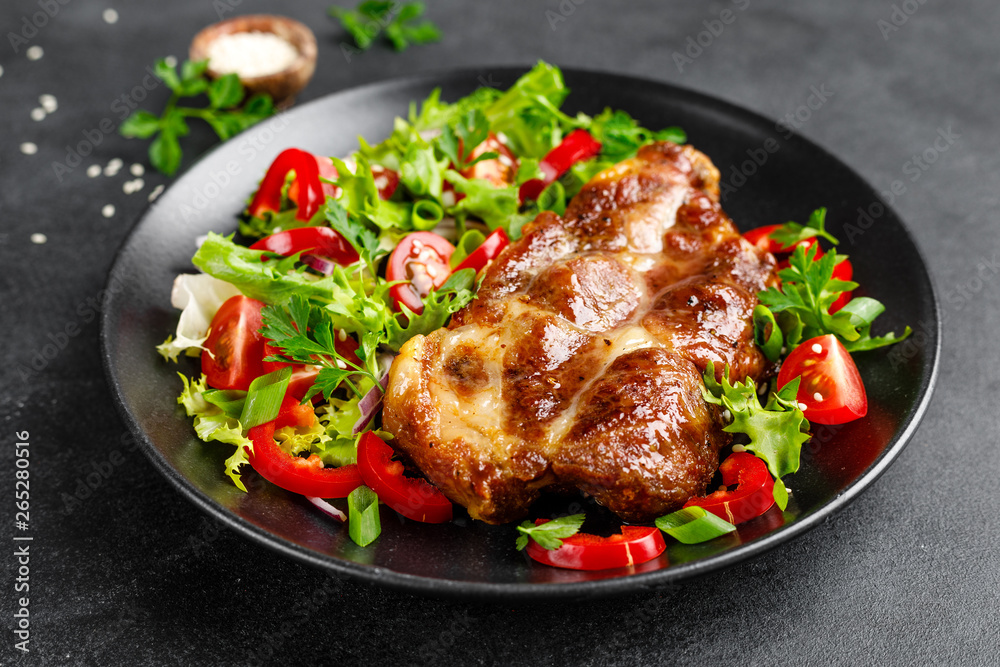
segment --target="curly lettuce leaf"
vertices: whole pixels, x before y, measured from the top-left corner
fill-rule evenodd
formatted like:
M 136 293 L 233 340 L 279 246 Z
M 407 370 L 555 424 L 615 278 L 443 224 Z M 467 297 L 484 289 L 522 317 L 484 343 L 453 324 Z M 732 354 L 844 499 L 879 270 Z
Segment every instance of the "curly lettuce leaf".
M 206 401 L 201 394 L 207 390 L 207 381 L 204 373 L 198 380 L 191 380 L 179 373 L 184 388 L 177 400 L 178 404 L 183 405 L 188 416 L 193 418 L 193 425 L 198 438 L 205 442 L 216 441 L 237 446 L 236 450 L 225 462 L 225 472 L 239 489 L 246 492 L 239 470 L 243 465 L 248 463 L 248 450 L 252 452 L 253 444 L 244 434 L 239 420 L 229 417 L 218 407 Z

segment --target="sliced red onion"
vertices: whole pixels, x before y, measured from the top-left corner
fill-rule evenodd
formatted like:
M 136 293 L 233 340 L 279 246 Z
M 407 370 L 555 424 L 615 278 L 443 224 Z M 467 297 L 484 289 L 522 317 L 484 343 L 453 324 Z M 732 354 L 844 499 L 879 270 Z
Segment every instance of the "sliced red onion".
M 388 369 L 383 375 L 378 385 L 372 387 L 359 402 L 359 408 L 361 412 L 361 416 L 354 426 L 352 431 L 355 436 L 362 432 L 381 407 L 383 402 L 384 394 L 388 384 Z
M 306 499 L 324 513 L 331 517 L 339 520 L 342 522 L 346 522 L 348 518 L 344 513 L 321 498 L 306 496 Z
M 331 260 L 327 258 L 315 255 L 307 254 L 303 254 L 300 258 L 302 262 L 306 264 L 315 270 L 325 275 L 331 275 L 334 271 L 337 264 Z

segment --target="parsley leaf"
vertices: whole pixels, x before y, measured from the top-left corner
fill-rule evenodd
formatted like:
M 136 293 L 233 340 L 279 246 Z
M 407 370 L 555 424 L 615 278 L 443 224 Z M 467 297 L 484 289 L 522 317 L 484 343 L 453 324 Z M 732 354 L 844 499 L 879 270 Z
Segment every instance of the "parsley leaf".
M 421 2 L 409 2 L 401 3 L 390 0 L 364 0 L 353 10 L 337 6 L 331 6 L 328 11 L 330 16 L 340 21 L 341 25 L 353 38 L 358 49 L 367 50 L 384 31 L 384 35 L 396 51 L 403 51 L 411 45 L 418 45 L 439 41 L 441 37 L 441 30 L 430 21 L 416 21 L 425 13 L 425 5 Z
M 254 95 L 240 108 L 236 108 L 244 101 L 245 90 L 237 75 L 230 73 L 212 81 L 207 74 L 208 61 L 184 61 L 179 75 L 175 66 L 169 66 L 163 58 L 154 65 L 154 73 L 171 89 L 171 95 L 160 117 L 144 110 L 137 110 L 124 120 L 118 130 L 123 137 L 147 139 L 155 136 L 148 149 L 150 163 L 161 172 L 171 177 L 181 165 L 182 153 L 179 138 L 189 134 L 185 118 L 199 118 L 209 124 L 222 141 L 274 114 L 273 100 L 267 95 Z M 179 99 L 201 95 L 208 95 L 209 108 L 178 106 Z
M 832 279 L 834 267 L 846 258 L 842 255 L 827 253 L 817 259 L 818 246 L 807 248 L 796 246 L 790 258 L 790 267 L 779 272 L 782 284 L 758 293 L 759 300 L 775 314 L 785 314 L 777 319 L 782 327 L 786 343 L 790 349 L 803 340 L 830 333 L 835 334 L 848 351 L 869 350 L 898 342 L 910 334 L 909 326 L 899 338 L 893 333 L 880 337 L 871 337 L 870 332 L 872 322 L 885 309 L 881 303 L 867 297 L 855 298 L 835 314 L 830 314 L 829 308 L 842 292 L 851 291 L 859 286 L 856 282 Z
M 519 533 L 516 543 L 516 549 L 521 550 L 527 547 L 529 538 L 533 539 L 540 546 L 548 550 L 553 550 L 562 546 L 562 539 L 567 538 L 575 534 L 580 530 L 585 518 L 585 514 L 575 514 L 554 519 L 537 525 L 532 520 L 526 520 L 516 528 Z
M 788 383 L 778 393 L 773 393 L 765 406 L 761 406 L 753 380 L 748 378 L 742 383 L 732 384 L 729 379 L 729 368 L 725 368 L 721 384 L 715 379 L 714 364 L 710 362 L 705 370 L 703 395 L 706 402 L 723 407 L 731 416 L 731 421 L 723 430 L 730 433 L 743 433 L 750 437 L 750 443 L 744 446 L 764 461 L 775 478 L 774 495 L 776 502 L 783 511 L 787 505 L 787 491 L 781 479 L 785 474 L 794 473 L 799 469 L 801 445 L 809 439 L 809 425 L 795 399 L 799 384 L 799 377 Z
M 836 245 L 840 242 L 825 229 L 825 219 L 827 210 L 825 207 L 814 210 L 811 214 L 808 222 L 804 225 L 794 222 L 787 222 L 769 234 L 771 238 L 781 244 L 784 248 L 788 248 L 801 241 L 816 237 L 821 237 Z
M 379 237 L 372 229 L 356 219 L 352 219 L 338 201 L 329 198 L 326 208 L 326 217 L 331 228 L 338 232 L 351 244 L 368 267 L 372 275 L 376 274 L 375 262 L 388 251 L 380 248 Z
M 590 125 L 589 130 L 596 140 L 602 144 L 601 159 L 615 163 L 633 157 L 642 146 L 653 141 L 664 140 L 679 144 L 686 143 L 686 133 L 678 127 L 671 127 L 655 132 L 639 126 L 637 121 L 624 111 L 606 108 L 603 112 L 594 118 Z
M 327 400 L 342 383 L 358 396 L 363 396 L 367 390 L 359 387 L 359 380 L 368 380 L 377 386 L 381 373 L 376 354 L 377 348 L 384 335 L 382 331 L 369 331 L 362 334 L 357 356 L 361 362 L 360 366 L 340 354 L 335 347 L 336 332 L 332 322 L 323 309 L 312 305 L 303 296 L 293 295 L 284 306 L 267 306 L 260 311 L 263 324 L 261 334 L 280 350 L 280 354 L 268 357 L 268 361 L 317 365 L 321 366 L 315 382 L 305 396 L 304 401 L 321 392 Z

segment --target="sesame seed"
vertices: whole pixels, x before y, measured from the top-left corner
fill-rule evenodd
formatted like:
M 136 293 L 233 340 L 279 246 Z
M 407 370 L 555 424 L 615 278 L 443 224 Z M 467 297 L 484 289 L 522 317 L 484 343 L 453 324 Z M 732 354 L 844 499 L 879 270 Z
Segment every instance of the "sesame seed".
M 722 416 L 723 416 L 724 420 L 728 422 L 732 419 L 732 416 L 731 412 L 727 409 L 725 409 Z
M 741 453 L 747 451 L 745 446 L 738 444 L 733 446 L 732 450 L 737 453 Z
M 36 107 L 30 112 L 30 116 L 32 120 L 36 121 L 42 121 L 47 116 L 45 109 L 40 107 Z
M 104 169 L 104 175 L 110 177 L 117 175 L 117 174 L 123 166 L 123 161 L 119 158 L 113 158 L 107 165 Z
M 118 12 L 114 8 L 105 9 L 102 15 L 104 21 L 109 24 L 116 24 L 119 18 Z
M 139 163 L 135 163 L 130 166 L 130 173 L 134 176 L 138 177 L 144 175 L 145 170 L 143 165 Z
M 2 65 L 0 65 L 0 76 L 2 76 L 4 71 Z
M 508 156 L 504 155 L 500 155 L 498 159 L 501 164 L 509 167 L 513 166 L 513 161 Z
M 26 52 L 26 56 L 29 60 L 36 61 L 42 58 L 44 54 L 44 51 L 42 47 L 37 45 L 35 45 L 28 48 Z
M 20 149 L 23 154 L 28 155 L 33 155 L 37 153 L 38 149 L 37 145 L 32 142 L 25 142 L 20 145 Z
M 43 244 L 47 242 L 47 235 L 40 233 L 33 233 L 30 237 L 31 242 L 35 244 Z
M 804 411 L 806 410 L 808 406 L 804 403 L 800 402 L 797 405 L 800 410 Z
M 452 207 L 455 203 L 455 195 L 453 191 L 449 190 L 442 193 L 441 199 L 443 204 L 447 207 Z
M 813 395 L 813 399 L 818 402 L 822 401 L 823 397 L 821 393 L 817 392 L 816 391 Z
M 148 197 L 148 201 L 151 202 L 155 200 L 164 190 L 164 185 L 160 184 L 155 187 Z
M 169 55 L 163 59 L 165 63 L 168 67 L 176 67 L 178 61 L 176 57 L 172 55 Z
M 376 188 L 380 190 L 384 189 L 388 184 L 388 178 L 384 176 L 380 176 L 374 179 L 374 184 Z
M 822 353 L 823 349 L 821 345 L 818 343 L 814 343 L 811 347 L 812 352 L 818 354 Z
M 102 170 L 101 166 L 97 164 L 92 164 L 94 165 L 89 166 L 86 172 L 87 176 L 91 178 L 95 178 L 101 174 Z
M 339 369 L 344 370 L 347 368 L 346 364 L 343 360 L 339 359 L 337 361 L 337 365 Z
M 347 333 L 345 329 L 339 329 L 337 333 L 338 340 L 342 342 L 346 341 L 347 335 Z
M 138 191 L 142 189 L 144 185 L 144 181 L 140 177 L 133 180 L 127 181 L 123 184 L 123 191 L 126 194 L 131 194 Z
M 102 215 L 106 218 L 111 218 L 115 213 L 115 206 L 112 204 L 106 204 L 101 211 Z
M 58 109 L 58 103 L 56 97 L 50 94 L 44 94 L 39 97 L 39 102 L 42 108 L 48 113 L 52 113 Z

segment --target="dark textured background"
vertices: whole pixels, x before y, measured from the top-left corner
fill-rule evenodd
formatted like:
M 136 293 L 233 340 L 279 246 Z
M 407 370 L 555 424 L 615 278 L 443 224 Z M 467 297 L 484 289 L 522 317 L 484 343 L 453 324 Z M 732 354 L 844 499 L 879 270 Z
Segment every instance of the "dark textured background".
M 29 40 L 45 50 L 37 62 L 0 43 L 0 351 L 2 540 L 11 539 L 14 431 L 30 430 L 32 475 L 31 654 L 26 660 L 11 650 L 13 559 L 3 557 L 1 663 L 92 664 L 413 663 L 657 664 L 806 663 L 995 664 L 1000 644 L 1000 507 L 996 401 L 1000 315 L 998 210 L 1000 135 L 995 129 L 1000 43 L 995 36 L 1000 10 L 994 2 L 745 2 L 519 3 L 432 2 L 429 14 L 446 32 L 442 43 L 395 54 L 380 46 L 348 63 L 339 49 L 344 36 L 324 14 L 325 2 L 139 2 L 71 0 Z M 318 72 L 301 101 L 370 80 L 462 65 L 528 65 L 539 57 L 563 65 L 633 74 L 691 87 L 778 119 L 804 105 L 813 86 L 833 94 L 799 129 L 886 191 L 896 179 L 907 188 L 893 203 L 924 249 L 941 300 L 945 331 L 940 383 L 923 424 L 898 462 L 854 504 L 818 529 L 753 561 L 659 593 L 597 602 L 513 606 L 430 600 L 338 580 L 288 561 L 217 527 L 167 484 L 141 453 L 121 446 L 123 431 L 101 369 L 94 311 L 115 251 L 163 177 L 149 172 L 141 193 L 123 194 L 129 163 L 144 162 L 145 144 L 99 133 L 103 117 L 118 122 L 114 100 L 141 83 L 146 65 L 169 53 L 182 58 L 192 35 L 231 3 L 239 13 L 276 10 L 313 26 L 320 48 Z M 737 17 L 681 72 L 672 57 L 726 7 Z M 93 154 L 59 180 L 52 166 L 88 133 L 102 139 Z M 912 172 L 906 164 L 949 128 L 960 137 L 924 171 Z M 4 36 L 41 8 L 36 1 L 5 1 L 0 16 Z M 92 495 L 68 510 L 64 499 L 95 466 L 111 472 Z M 54 338 L 66 347 L 28 380 L 17 370 Z M 117 177 L 87 178 L 86 167 L 118 156 L 127 166 Z M 56 95 L 60 109 L 39 123 L 28 115 L 44 93 Z M 210 143 L 208 134 L 196 133 L 186 142 L 186 164 Z M 883 34 L 878 21 L 890 21 L 895 7 L 899 29 Z M 159 109 L 167 95 L 157 89 L 145 104 Z M 121 15 L 113 26 L 100 17 L 109 5 Z M 21 141 L 37 143 L 38 155 L 21 154 Z M 36 231 L 48 235 L 44 246 L 29 241 Z M 110 220 L 100 214 L 108 202 L 117 208 Z

